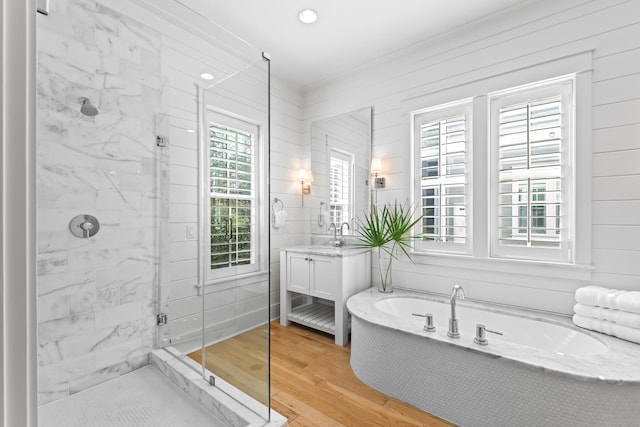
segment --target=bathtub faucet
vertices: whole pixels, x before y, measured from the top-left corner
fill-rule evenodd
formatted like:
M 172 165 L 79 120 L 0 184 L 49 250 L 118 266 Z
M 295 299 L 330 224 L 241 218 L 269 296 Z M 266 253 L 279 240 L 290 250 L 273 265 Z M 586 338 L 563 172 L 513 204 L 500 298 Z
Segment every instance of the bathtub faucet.
M 457 298 L 464 299 L 465 297 L 463 288 L 459 285 L 455 285 L 452 290 L 450 297 L 451 309 L 451 316 L 449 320 L 449 329 L 447 335 L 452 338 L 459 338 L 460 336 L 458 328 L 458 320 L 456 317 L 456 302 Z

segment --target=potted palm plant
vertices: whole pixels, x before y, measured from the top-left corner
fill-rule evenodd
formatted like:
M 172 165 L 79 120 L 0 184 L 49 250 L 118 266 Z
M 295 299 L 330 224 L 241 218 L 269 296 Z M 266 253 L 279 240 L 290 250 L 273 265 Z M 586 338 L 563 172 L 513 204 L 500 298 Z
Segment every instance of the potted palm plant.
M 409 252 L 410 242 L 415 236 L 411 236 L 411 229 L 422 219 L 421 215 L 414 218 L 412 206 L 405 204 L 400 204 L 396 202 L 392 205 L 388 203 L 381 208 L 373 206 L 371 210 L 362 220 L 358 220 L 359 224 L 357 231 L 358 246 L 371 248 L 378 257 L 379 263 L 377 271 L 378 279 L 378 290 L 385 293 L 392 292 L 391 269 L 393 259 L 398 257 L 399 250 L 411 259 Z

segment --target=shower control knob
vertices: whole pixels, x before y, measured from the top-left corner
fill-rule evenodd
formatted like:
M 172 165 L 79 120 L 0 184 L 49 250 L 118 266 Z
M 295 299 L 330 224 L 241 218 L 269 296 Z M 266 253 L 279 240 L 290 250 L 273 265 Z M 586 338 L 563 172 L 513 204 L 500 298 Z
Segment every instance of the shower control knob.
M 84 238 L 88 238 L 91 230 L 95 227 L 94 226 L 91 222 L 88 221 L 83 223 L 79 226 L 82 228 L 83 232 L 83 236 Z
M 98 220 L 94 216 L 90 215 L 78 215 L 72 219 L 69 225 L 69 229 L 73 235 L 79 238 L 88 238 L 94 236 L 99 231 L 100 227 Z

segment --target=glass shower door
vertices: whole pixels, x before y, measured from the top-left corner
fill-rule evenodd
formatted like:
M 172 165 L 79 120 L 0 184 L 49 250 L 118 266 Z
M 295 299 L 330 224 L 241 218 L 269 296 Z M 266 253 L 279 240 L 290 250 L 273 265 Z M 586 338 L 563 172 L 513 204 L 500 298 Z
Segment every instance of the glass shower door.
M 235 393 L 228 385 L 262 403 L 253 408 L 265 418 L 269 415 L 269 332 L 270 306 L 269 263 L 268 178 L 269 128 L 269 90 L 268 61 L 261 59 L 221 82 L 199 90 L 200 174 L 202 184 L 200 225 L 202 230 L 201 257 L 203 338 L 201 349 L 191 355 L 201 362 L 206 380 L 213 374 L 217 386 L 231 394 Z
M 269 127 L 269 63 L 259 50 L 228 32 L 206 16 L 199 15 L 176 0 L 174 8 L 165 10 L 168 14 L 182 18 L 182 27 L 175 33 L 190 32 L 179 39 L 170 36 L 165 39 L 164 53 L 171 59 L 164 68 L 167 78 L 162 100 L 167 103 L 169 138 L 168 183 L 170 270 L 162 301 L 167 301 L 168 337 L 171 345 L 197 362 L 203 379 L 246 405 L 250 396 L 259 403 L 248 406 L 264 419 L 269 419 L 269 312 L 270 304 L 269 267 L 268 179 Z

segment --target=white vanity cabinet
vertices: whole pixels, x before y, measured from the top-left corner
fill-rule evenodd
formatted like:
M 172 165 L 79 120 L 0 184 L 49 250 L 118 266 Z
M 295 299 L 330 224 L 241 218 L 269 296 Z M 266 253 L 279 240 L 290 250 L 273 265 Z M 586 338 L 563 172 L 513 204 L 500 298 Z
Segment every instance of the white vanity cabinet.
M 286 286 L 287 290 L 303 294 L 322 298 L 333 301 L 336 294 L 336 287 L 337 283 L 340 279 L 340 268 L 341 260 L 336 257 L 308 253 L 288 252 L 286 259 L 287 266 L 286 275 Z
M 335 335 L 335 342 L 339 345 L 346 345 L 348 341 L 349 317 L 345 301 L 351 296 L 370 286 L 370 252 L 365 249 L 339 248 L 324 248 L 304 247 L 302 248 L 289 248 L 281 251 L 280 260 L 281 264 L 280 291 L 280 324 L 287 325 L 292 321 Z M 292 299 L 302 295 L 305 302 L 292 308 Z

